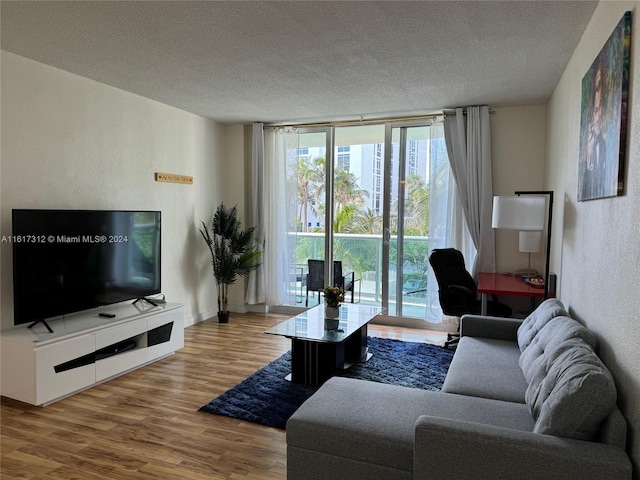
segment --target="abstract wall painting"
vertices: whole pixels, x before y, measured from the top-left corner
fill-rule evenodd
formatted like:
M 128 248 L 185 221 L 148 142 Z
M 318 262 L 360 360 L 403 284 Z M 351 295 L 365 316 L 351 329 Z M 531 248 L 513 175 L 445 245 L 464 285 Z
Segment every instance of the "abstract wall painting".
M 577 200 L 584 201 L 615 196 L 624 194 L 625 167 L 627 135 L 627 105 L 629 82 L 629 69 L 631 41 L 631 12 L 626 12 L 585 75 L 582 80 L 581 117 Z

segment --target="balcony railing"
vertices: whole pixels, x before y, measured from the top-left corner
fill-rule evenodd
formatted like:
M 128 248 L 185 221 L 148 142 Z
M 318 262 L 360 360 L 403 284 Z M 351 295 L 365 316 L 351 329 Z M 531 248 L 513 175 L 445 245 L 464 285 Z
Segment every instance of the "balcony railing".
M 400 296 L 397 295 L 397 237 L 391 237 L 390 242 L 389 295 L 389 314 L 394 315 L 401 311 L 403 316 L 419 318 L 425 318 L 427 303 L 427 294 L 428 236 L 405 236 L 403 244 L 404 253 L 400 278 L 401 289 Z M 382 235 L 334 234 L 334 259 L 343 261 L 343 271 L 353 271 L 360 281 L 360 301 L 365 304 L 380 305 L 382 301 L 382 262 L 383 240 Z M 324 259 L 325 233 L 316 233 L 297 232 L 289 234 L 296 237 L 296 264 L 291 266 L 292 281 L 289 287 L 290 296 L 299 304 L 306 304 L 306 289 L 304 283 L 307 267 L 307 259 Z M 317 305 L 318 297 L 309 292 L 309 306 Z

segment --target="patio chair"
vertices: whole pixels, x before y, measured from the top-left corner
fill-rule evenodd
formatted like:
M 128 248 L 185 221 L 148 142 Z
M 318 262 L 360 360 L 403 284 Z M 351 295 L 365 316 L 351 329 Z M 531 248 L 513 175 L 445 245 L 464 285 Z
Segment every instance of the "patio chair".
M 318 303 L 320 303 L 320 294 L 328 284 L 324 281 L 324 260 L 308 259 L 308 270 L 306 284 L 306 301 L 305 305 L 308 306 L 309 296 L 309 292 L 318 292 Z M 344 288 L 345 294 L 350 291 L 350 301 L 354 304 L 354 292 L 356 282 L 360 282 L 360 279 L 355 279 L 355 272 L 351 271 L 343 275 L 342 265 L 342 261 L 334 261 L 334 280 L 332 285 Z M 360 300 L 360 292 L 358 297 Z

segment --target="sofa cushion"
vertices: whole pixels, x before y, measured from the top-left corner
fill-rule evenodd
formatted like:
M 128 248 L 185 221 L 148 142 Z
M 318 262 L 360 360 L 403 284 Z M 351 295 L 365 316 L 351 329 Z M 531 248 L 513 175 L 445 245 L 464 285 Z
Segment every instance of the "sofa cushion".
M 547 353 L 532 376 L 525 398 L 535 422 L 534 432 L 582 440 L 592 440 L 598 432 L 601 424 L 615 407 L 617 395 L 614 382 L 610 373 L 588 344 L 579 338 L 573 338 L 561 343 L 552 351 Z
M 424 415 L 452 419 L 467 422 L 529 432 L 532 432 L 535 425 L 527 405 L 519 403 L 440 392 L 435 392 L 423 409 Z
M 558 316 L 567 316 L 568 314 L 559 300 L 552 298 L 544 301 L 527 317 L 524 320 L 518 329 L 518 344 L 521 351 L 525 350 L 536 335 L 548 321 Z
M 543 357 L 550 352 L 553 352 L 561 343 L 572 338 L 581 338 L 594 349 L 596 345 L 596 338 L 593 333 L 571 317 L 563 316 L 558 316 L 548 321 L 540 330 L 520 356 L 519 363 L 525 378 L 529 383 L 533 374 L 538 368 L 539 363 L 543 362 Z
M 413 467 L 413 451 L 415 422 L 425 412 L 425 406 L 440 393 L 368 381 L 338 377 L 332 377 L 296 411 L 286 423 L 286 444 L 310 451 L 348 458 L 357 461 L 410 472 Z
M 525 393 L 528 385 L 520 368 L 518 362 L 520 351 L 516 342 L 478 337 L 470 337 L 462 336 L 449 369 L 442 388 L 443 392 L 521 403 L 525 404 Z

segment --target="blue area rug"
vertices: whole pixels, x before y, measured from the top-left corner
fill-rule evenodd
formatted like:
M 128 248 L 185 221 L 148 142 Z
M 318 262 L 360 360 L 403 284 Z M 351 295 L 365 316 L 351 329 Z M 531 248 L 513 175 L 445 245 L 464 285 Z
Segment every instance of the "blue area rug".
M 319 388 L 299 385 L 287 381 L 283 378 L 290 373 L 291 353 L 287 352 L 234 387 L 200 408 L 199 411 L 232 417 L 277 428 L 284 429 L 288 418 Z M 368 337 L 369 351 L 374 355 L 368 362 L 355 365 L 341 374 L 341 376 L 436 391 L 440 390 L 455 351 L 424 343 L 406 342 L 397 340 Z

